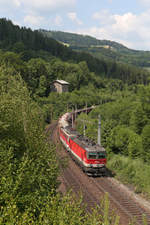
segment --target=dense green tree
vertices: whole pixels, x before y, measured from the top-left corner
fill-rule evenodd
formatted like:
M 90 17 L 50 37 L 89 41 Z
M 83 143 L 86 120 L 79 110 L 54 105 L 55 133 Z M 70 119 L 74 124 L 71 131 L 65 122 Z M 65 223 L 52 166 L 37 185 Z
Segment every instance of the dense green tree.
M 27 76 L 26 81 L 29 87 L 33 94 L 34 92 L 35 94 L 36 89 L 40 86 L 43 79 L 43 75 L 45 78 L 44 78 L 45 80 L 42 85 L 45 85 L 46 86 L 42 88 L 48 89 L 46 88 L 51 85 L 46 82 L 46 81 L 48 77 L 48 73 L 47 66 L 45 61 L 39 58 L 36 59 L 33 59 L 29 60 L 27 64 L 28 72 L 28 78 Z M 42 75 L 42 80 L 40 80 L 40 78 Z M 45 91 L 45 96 L 46 94 L 46 90 Z
M 0 55 L 0 65 L 6 64 L 5 65 L 8 67 L 10 67 L 14 69 L 14 70 L 22 75 L 22 77 L 25 77 L 27 72 L 27 70 L 26 66 L 24 62 L 21 58 L 20 55 L 13 52 L 4 52 L 4 53 Z
M 108 139 L 107 137 L 107 144 L 108 148 L 112 150 L 115 153 L 119 153 L 124 155 L 133 157 L 134 158 L 140 156 L 141 156 L 142 152 L 142 141 L 139 135 L 138 135 L 128 128 L 120 126 L 116 126 L 118 127 L 113 128 L 109 137 Z
M 132 111 L 130 120 L 130 124 L 132 128 L 137 134 L 141 134 L 143 128 L 146 124 L 148 119 L 147 118 L 145 112 L 144 112 L 141 104 L 137 104 L 136 108 Z
M 138 89 L 138 93 L 140 98 L 141 104 L 143 109 L 146 114 L 147 118 L 150 119 L 150 103 L 149 105 L 150 101 L 150 85 L 146 86 L 142 85 L 140 85 Z
M 19 212 L 25 211 L 27 209 L 32 210 L 33 207 L 34 209 L 33 213 L 38 216 L 41 205 L 47 198 L 50 192 L 56 191 L 58 168 L 56 161 L 56 155 L 54 146 L 47 143 L 44 134 L 44 126 L 45 126 L 41 109 L 31 99 L 25 84 L 19 75 L 14 75 L 14 71 L 10 69 L 0 67 L 0 157 L 0 177 L 1 175 L 0 184 L 1 190 L 0 203 L 3 208 L 7 207 L 10 203 L 15 204 Z M 3 222 L 5 225 L 5 218 Z
M 81 62 L 78 64 L 80 69 L 80 74 L 78 74 L 78 80 L 80 85 L 87 85 L 90 79 L 90 72 L 87 64 L 84 60 L 83 62 Z
M 14 51 L 20 54 L 23 60 L 27 61 L 33 58 L 41 57 L 47 61 L 52 57 L 57 57 L 64 61 L 68 61 L 76 63 L 86 62 L 87 65 L 90 72 L 93 72 L 101 77 L 106 77 L 123 80 L 123 82 L 130 84 L 140 84 L 138 83 L 146 84 L 150 81 L 148 81 L 149 74 L 148 72 L 135 67 L 124 64 L 117 63 L 117 61 L 112 61 L 106 60 L 102 57 L 96 58 L 86 52 L 76 52 L 67 47 L 59 42 L 58 42 L 50 37 L 45 36 L 41 32 L 37 30 L 33 31 L 24 27 L 20 28 L 21 27 L 14 25 L 11 21 L 4 19 L 0 19 L 0 33 L 2 34 L 0 37 L 0 47 L 5 50 Z M 87 76 L 84 74 L 88 75 L 87 71 L 87 67 L 85 67 L 85 73 L 79 76 L 84 84 L 87 84 Z M 108 42 L 106 41 L 102 41 L 103 44 Z M 116 47 L 116 42 L 112 45 Z M 103 52 L 104 48 L 99 49 Z M 60 67 L 59 69 L 62 74 L 62 70 Z M 125 51 L 129 50 L 123 47 Z M 64 64 L 59 66 L 64 67 Z M 82 67 L 84 68 L 83 63 L 82 63 Z
M 17 53 L 23 53 L 26 49 L 26 48 L 23 42 L 19 41 L 21 42 L 17 42 L 13 45 L 13 49 L 12 50 Z
M 143 129 L 142 133 L 141 137 L 142 135 L 142 141 L 144 150 L 143 155 L 143 159 L 149 162 L 150 162 L 150 126 L 148 123 Z
M 75 89 L 79 89 L 80 85 L 80 80 L 78 79 L 80 75 L 79 75 L 81 72 L 79 66 L 76 64 L 71 63 L 67 63 L 65 68 L 65 79 L 70 83 L 69 88 L 70 92 L 71 91 Z
M 53 78 L 53 80 L 58 79 L 65 79 L 65 63 L 60 60 L 56 60 L 51 63 Z
M 46 79 L 44 75 L 43 75 L 41 76 L 40 77 L 39 82 L 39 86 L 38 87 L 35 91 L 35 95 L 37 95 L 41 97 L 44 97 L 46 94 L 46 88 L 47 84 Z

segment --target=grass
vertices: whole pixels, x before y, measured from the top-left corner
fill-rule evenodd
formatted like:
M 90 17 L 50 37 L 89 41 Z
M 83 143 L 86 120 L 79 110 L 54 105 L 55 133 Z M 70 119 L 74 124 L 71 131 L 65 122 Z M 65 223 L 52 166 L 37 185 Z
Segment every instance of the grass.
M 135 192 L 137 193 L 141 193 L 146 194 L 146 195 L 150 200 L 150 181 L 149 177 L 150 171 L 150 165 L 147 164 L 142 161 L 143 160 L 137 159 L 132 159 L 124 156 L 118 155 L 112 155 L 112 156 L 108 161 L 107 167 L 115 172 L 117 178 L 119 178 L 122 182 L 126 183 L 131 184 L 135 187 Z

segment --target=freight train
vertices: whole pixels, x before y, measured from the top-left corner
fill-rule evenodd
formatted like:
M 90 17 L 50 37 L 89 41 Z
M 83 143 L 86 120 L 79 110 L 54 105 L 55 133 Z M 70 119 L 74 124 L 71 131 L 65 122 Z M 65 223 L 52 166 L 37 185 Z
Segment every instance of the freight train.
M 73 113 L 65 113 L 59 120 L 58 126 L 59 128 L 59 136 L 61 141 L 74 160 L 79 164 L 83 171 L 87 173 L 89 175 L 105 175 L 106 171 L 106 167 L 105 167 L 107 159 L 106 158 L 106 153 L 105 149 L 101 146 L 88 139 L 88 138 L 79 134 L 76 130 L 72 128 L 71 124 L 71 120 L 73 115 Z

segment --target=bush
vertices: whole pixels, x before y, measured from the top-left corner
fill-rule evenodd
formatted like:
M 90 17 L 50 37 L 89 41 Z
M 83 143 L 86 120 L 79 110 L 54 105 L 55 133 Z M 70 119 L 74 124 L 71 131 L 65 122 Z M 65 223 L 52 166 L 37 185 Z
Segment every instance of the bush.
M 150 170 L 150 165 L 147 164 L 142 161 L 144 160 L 138 159 L 132 159 L 124 156 L 118 155 L 112 155 L 112 158 L 108 160 L 108 162 L 107 166 L 117 174 L 116 176 L 123 181 L 134 185 L 136 191 L 146 193 L 150 198 L 150 182 L 149 178 Z

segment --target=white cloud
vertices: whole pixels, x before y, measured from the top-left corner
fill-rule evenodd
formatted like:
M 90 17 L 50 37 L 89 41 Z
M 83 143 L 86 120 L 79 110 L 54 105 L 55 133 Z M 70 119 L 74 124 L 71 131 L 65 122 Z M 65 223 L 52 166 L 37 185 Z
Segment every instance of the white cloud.
M 76 13 L 75 12 L 71 12 L 67 14 L 68 18 L 79 25 L 82 25 L 83 24 L 81 20 L 79 20 Z
M 19 7 L 21 5 L 20 0 L 13 0 L 13 1 L 15 5 L 15 6 Z
M 20 1 L 22 5 L 23 6 L 28 10 L 32 10 L 37 12 L 35 13 L 42 12 L 47 12 L 54 11 L 60 9 L 64 9 L 75 6 L 76 0 L 20 0 Z
M 60 15 L 56 15 L 55 19 L 54 20 L 55 25 L 58 26 L 62 26 L 63 24 L 63 20 L 61 16 Z
M 112 26 L 113 30 L 116 31 L 120 32 L 127 33 L 134 30 L 138 23 L 138 17 L 135 15 L 129 12 L 130 13 L 127 13 L 123 15 L 115 15 L 113 16 L 115 21 L 115 22 Z
M 99 12 L 94 13 L 92 17 L 93 17 L 93 19 L 97 20 L 101 23 L 99 24 L 108 24 L 112 23 L 110 24 L 114 23 L 115 19 L 113 15 L 110 14 L 109 10 L 104 10 L 106 9 L 103 10 Z
M 20 5 L 20 0 L 11 0 L 13 1 L 7 0 L 0 0 L 0 9 L 2 10 L 6 10 L 4 11 L 8 10 L 9 12 L 10 9 L 14 9 L 14 7 L 19 7 Z
M 61 16 L 61 14 L 65 13 L 69 10 L 74 8 L 75 5 L 77 0 L 12 0 L 21 7 L 19 8 L 22 10 L 22 14 L 24 25 L 27 26 L 35 28 L 47 27 L 51 26 L 51 24 L 58 26 L 62 26 L 63 24 L 63 20 Z
M 150 0 L 138 0 L 143 4 L 150 4 Z
M 150 49 L 150 8 L 150 0 L 135 0 L 135 2 L 140 3 L 142 7 L 139 9 L 143 10 L 145 6 L 145 11 L 137 14 L 129 11 L 123 14 L 119 13 L 110 13 L 110 11 L 104 9 L 98 12 L 95 12 L 91 18 L 88 18 L 88 23 L 86 20 L 87 18 L 86 14 L 86 10 L 82 9 L 82 12 L 84 16 L 84 26 L 86 22 L 88 25 L 83 29 L 79 28 L 80 25 L 83 25 L 83 21 L 79 18 L 81 18 L 79 7 L 76 14 L 75 9 L 76 4 L 80 5 L 81 0 L 16 0 L 0 0 L 0 13 L 1 17 L 6 17 L 11 20 L 16 24 L 19 20 L 19 25 L 23 26 L 27 26 L 35 29 L 40 28 L 51 29 L 51 28 L 55 29 L 55 26 L 60 26 L 64 30 L 69 26 L 78 26 L 76 31 L 72 28 L 71 32 L 76 32 L 93 36 L 97 37 L 99 39 L 106 39 L 116 41 L 124 44 L 131 48 L 138 49 Z M 106 4 L 110 6 L 110 5 L 116 1 L 110 0 L 105 0 Z M 88 2 L 87 3 L 87 12 L 89 16 Z M 88 24 L 94 24 L 93 27 L 91 26 Z M 136 12 L 136 6 L 133 11 Z M 70 21 L 74 22 L 71 25 Z
M 100 23 L 96 26 L 91 27 L 83 30 L 79 30 L 76 32 L 84 34 L 88 34 L 95 37 L 99 39 L 103 39 L 112 40 L 123 44 L 130 48 L 139 49 L 146 49 L 144 50 L 150 49 L 150 28 L 149 30 L 150 24 L 150 10 L 148 10 L 138 15 L 129 12 L 122 15 L 116 14 L 111 14 L 108 10 L 104 10 L 99 12 L 94 13 L 92 18 L 96 20 Z
M 146 10 L 149 9 L 150 9 L 150 0 L 137 0 L 138 4 L 139 2 L 141 6 L 141 8 L 145 8 Z
M 28 15 L 24 17 L 24 23 L 28 25 L 32 26 L 36 27 L 34 26 L 40 26 L 38 25 L 44 22 L 44 18 L 40 16 Z
M 26 15 L 33 13 L 31 14 L 41 15 L 41 13 L 48 13 L 53 12 L 58 13 L 58 10 L 64 11 L 68 10 L 73 9 L 77 1 L 78 0 L 0 0 L 0 11 L 9 12 L 13 12 L 16 8 L 17 7 L 19 8 L 20 6 L 20 11 L 23 13 L 28 14 Z M 18 11 L 17 14 L 19 13 Z

